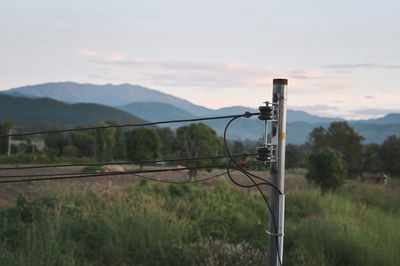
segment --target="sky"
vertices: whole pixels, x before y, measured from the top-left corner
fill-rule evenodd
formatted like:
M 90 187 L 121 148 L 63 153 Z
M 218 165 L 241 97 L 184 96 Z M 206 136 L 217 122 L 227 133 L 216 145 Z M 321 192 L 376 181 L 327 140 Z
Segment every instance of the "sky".
M 331 1 L 309 0 L 296 1 L 282 0 L 277 1 L 259 0 L 190 0 L 115 0 L 111 1 L 69 0 L 30 0 L 2 0 L 0 11 L 0 90 L 48 82 L 69 81 L 99 84 L 113 84 L 130 83 L 161 91 L 213 109 L 236 105 L 256 107 L 271 99 L 273 78 L 288 78 L 288 106 L 292 109 L 305 111 L 315 115 L 353 119 L 364 119 L 380 117 L 392 112 L 400 112 L 400 1 L 377 1 L 339 0 Z

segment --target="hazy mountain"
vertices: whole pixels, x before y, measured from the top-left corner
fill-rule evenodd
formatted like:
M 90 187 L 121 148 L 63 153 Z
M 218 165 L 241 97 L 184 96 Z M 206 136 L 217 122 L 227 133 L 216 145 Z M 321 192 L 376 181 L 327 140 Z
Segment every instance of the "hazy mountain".
M 184 119 L 194 118 L 195 116 L 193 114 L 171 105 L 163 103 L 151 102 L 133 102 L 127 105 L 119 106 L 118 108 L 127 112 L 143 118 L 147 120 L 152 122 L 159 121 L 171 120 Z
M 149 89 L 141 86 L 126 84 L 115 85 L 109 84 L 102 85 L 84 84 L 69 82 L 60 82 L 58 83 L 48 83 L 36 85 L 20 87 L 3 92 L 7 94 L 14 94 L 25 95 L 31 97 L 47 97 L 69 103 L 94 103 L 112 106 L 120 106 L 128 104 L 132 102 L 159 102 L 166 103 L 184 110 L 191 113 L 202 114 L 208 113 L 209 109 L 201 106 L 195 105 L 186 100 L 155 90 Z
M 19 126 L 39 128 L 60 127 L 72 127 L 82 123 L 89 124 L 96 124 L 105 120 L 112 120 L 119 124 L 128 123 L 135 123 L 144 122 L 144 120 L 118 109 L 97 104 L 68 104 L 49 98 L 41 98 L 33 99 L 8 95 L 0 94 L 0 121 L 8 118 L 13 120 L 15 125 Z
M 369 124 L 373 124 L 384 125 L 400 123 L 400 114 L 396 113 L 391 113 L 381 118 L 375 119 L 363 120 L 349 121 L 352 123 Z
M 49 83 L 12 89 L 3 93 L 35 98 L 44 96 L 72 103 L 81 102 L 91 102 L 108 105 L 115 106 L 133 115 L 149 121 L 157 121 L 210 116 L 220 116 L 241 114 L 248 111 L 257 113 L 256 109 L 240 106 L 227 107 L 215 110 L 192 104 L 186 100 L 154 90 L 143 87 L 128 84 L 114 85 L 108 84 L 104 85 L 82 84 L 67 82 Z M 0 102 L 2 111 L 0 119 L 5 118 L 4 114 L 13 114 L 11 110 L 31 110 L 28 112 L 18 112 L 22 116 L 17 117 L 17 121 L 31 122 L 40 119 L 64 125 L 69 124 L 90 123 L 86 121 L 98 121 L 109 119 L 117 122 L 132 118 L 126 112 L 116 113 L 117 109 L 93 104 L 70 105 L 48 99 L 36 99 L 40 101 L 58 102 L 55 107 L 45 109 L 43 116 L 36 113 L 43 109 L 30 108 L 29 103 L 17 105 L 14 109 L 9 105 Z M 327 128 L 331 122 L 344 119 L 321 117 L 309 114 L 303 111 L 288 110 L 287 118 L 288 142 L 298 144 L 304 143 L 313 128 L 321 126 Z M 389 135 L 395 134 L 399 136 L 400 128 L 400 114 L 390 114 L 382 118 L 366 120 L 348 121 L 355 129 L 360 134 L 366 138 L 365 142 L 376 142 L 380 143 Z M 230 139 L 256 140 L 263 135 L 263 123 L 255 117 L 251 119 L 239 119 L 233 123 L 228 135 Z M 77 106 L 79 110 L 90 107 L 101 110 L 108 114 L 101 118 L 100 112 L 87 114 L 83 112 L 78 115 L 68 115 L 68 109 Z M 227 120 L 216 120 L 204 122 L 217 131 L 219 135 L 222 135 Z M 52 118 L 52 113 L 47 110 L 54 110 L 58 114 L 57 119 Z M 180 123 L 168 125 L 174 128 L 184 125 Z M 103 110 L 113 110 L 111 115 Z M 36 119 L 30 119 L 33 114 Z M 96 119 L 87 117 L 93 115 Z

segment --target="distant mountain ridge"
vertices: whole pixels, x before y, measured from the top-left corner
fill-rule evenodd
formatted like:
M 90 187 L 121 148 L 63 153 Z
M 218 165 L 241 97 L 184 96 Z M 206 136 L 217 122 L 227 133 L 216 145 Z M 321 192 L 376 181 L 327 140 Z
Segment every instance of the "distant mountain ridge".
M 134 123 L 141 123 L 146 121 L 121 110 L 112 107 L 96 104 L 87 104 L 83 103 L 75 104 L 69 104 L 48 98 L 38 98 L 34 99 L 9 95 L 0 94 L 0 120 L 8 119 L 12 119 L 15 126 L 38 128 L 69 127 L 74 127 L 80 124 L 96 124 L 102 121 L 111 120 L 119 124 Z
M 242 106 L 233 106 L 214 110 L 193 104 L 186 100 L 154 90 L 139 86 L 127 84 L 115 85 L 108 84 L 104 85 L 82 84 L 70 82 L 62 82 L 58 83 L 48 83 L 31 86 L 26 86 L 5 91 L 0 94 L 6 94 L 27 97 L 34 99 L 38 97 L 48 97 L 71 103 L 80 102 L 93 102 L 113 106 L 136 117 L 151 121 L 159 121 L 192 118 L 207 116 L 221 116 L 241 114 L 247 111 L 254 112 L 258 110 Z M 344 121 L 340 118 L 331 118 L 315 116 L 302 111 L 288 110 L 287 120 L 288 126 L 288 142 L 298 144 L 304 143 L 313 128 L 321 126 L 327 128 L 332 121 Z M 381 142 L 389 135 L 400 133 L 400 114 L 390 114 L 384 117 L 376 119 L 348 121 L 360 134 L 366 138 L 366 142 Z M 263 123 L 256 118 L 236 120 L 229 133 L 229 139 L 256 140 L 263 134 Z M 206 123 L 222 135 L 226 121 L 222 120 L 206 121 Z M 183 124 L 180 123 L 167 125 L 175 128 Z

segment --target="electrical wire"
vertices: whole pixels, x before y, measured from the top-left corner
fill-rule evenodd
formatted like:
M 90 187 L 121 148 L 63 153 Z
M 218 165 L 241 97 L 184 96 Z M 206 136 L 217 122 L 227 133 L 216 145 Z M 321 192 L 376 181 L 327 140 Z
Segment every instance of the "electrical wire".
M 213 159 L 217 159 L 230 158 L 230 155 L 221 155 L 219 156 L 203 156 L 199 157 L 179 158 L 170 159 L 148 160 L 135 161 L 117 162 L 100 163 L 80 164 L 68 164 L 46 165 L 30 166 L 16 167 L 0 168 L 0 171 L 9 170 L 16 170 L 35 169 L 50 168 L 69 167 L 73 167 L 96 166 L 119 165 L 142 164 L 168 162 L 174 162 L 185 161 L 198 160 Z M 252 153 L 242 153 L 233 155 L 233 157 L 244 157 L 255 156 L 258 154 Z
M 231 123 L 237 119 L 244 116 L 238 116 L 231 119 L 226 125 L 224 131 L 224 144 L 226 151 L 231 157 L 230 161 L 227 164 L 226 168 L 228 177 L 232 182 L 241 187 L 247 188 L 256 187 L 262 196 L 269 210 L 273 223 L 274 228 L 276 233 L 278 233 L 277 223 L 271 207 L 266 197 L 260 187 L 260 185 L 267 185 L 272 187 L 277 190 L 281 195 L 282 193 L 277 186 L 262 178 L 252 174 L 247 171 L 241 167 L 232 155 L 229 148 L 227 144 L 227 131 Z M 236 170 L 239 170 L 247 176 L 251 181 L 254 185 L 244 185 L 240 184 L 234 180 L 230 174 L 230 164 L 233 160 L 237 166 Z M 277 253 L 279 265 L 282 265 L 282 262 L 279 251 L 279 243 L 278 238 L 275 238 L 277 247 Z M 258 179 L 264 181 L 261 183 L 257 183 L 252 177 L 252 176 Z
M 194 167 L 172 168 L 164 169 L 142 170 L 138 171 L 120 172 L 96 173 L 92 173 L 84 174 L 80 173 L 68 174 L 61 174 L 37 175 L 45 178 L 24 178 L 27 177 L 36 177 L 36 175 L 27 175 L 22 179 L 4 180 L 0 180 L 0 184 L 11 183 L 16 183 L 36 181 L 46 181 L 66 179 L 76 179 L 90 177 L 102 177 L 107 176 L 124 175 L 137 174 L 150 173 L 169 172 L 174 171 L 197 170 L 201 169 L 220 168 L 225 168 L 225 165 L 214 165 L 210 166 L 200 166 Z M 56 177 L 50 177 L 52 176 L 58 176 Z
M 174 184 L 180 184 L 195 183 L 199 183 L 207 181 L 227 174 L 224 171 L 223 173 L 212 176 L 202 179 L 195 180 L 189 181 L 191 180 L 183 181 L 174 181 L 164 180 L 160 180 L 153 178 L 148 177 L 136 174 L 133 175 L 135 176 L 152 181 L 163 183 Z M 234 169 L 229 172 L 237 171 Z
M 226 119 L 236 117 L 241 117 L 245 115 L 250 116 L 257 115 L 260 113 L 253 113 L 247 112 L 241 115 L 236 115 L 220 116 L 200 118 L 186 119 L 172 120 L 153 122 L 142 123 L 132 124 L 112 125 L 104 126 L 88 127 L 82 128 L 68 129 L 54 130 L 42 131 L 23 133 L 16 133 L 12 134 L 0 135 L 0 137 L 14 137 L 29 136 L 42 134 L 59 133 L 69 132 L 76 131 L 84 131 L 98 129 L 116 128 L 133 127 L 142 127 L 163 124 L 173 123 L 192 122 L 210 120 L 222 119 Z

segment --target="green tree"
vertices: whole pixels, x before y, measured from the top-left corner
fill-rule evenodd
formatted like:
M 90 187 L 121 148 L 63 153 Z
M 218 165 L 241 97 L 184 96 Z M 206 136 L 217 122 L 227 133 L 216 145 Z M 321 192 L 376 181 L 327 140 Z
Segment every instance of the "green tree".
M 399 163 L 400 155 L 400 137 L 395 136 L 397 135 L 393 135 L 388 137 L 387 138 L 383 143 L 380 150 L 379 154 L 382 161 L 383 167 L 385 171 L 393 176 L 400 176 L 400 161 Z
M 286 145 L 285 162 L 285 168 L 288 169 L 299 168 L 304 167 L 306 163 L 305 164 L 306 157 L 305 159 L 305 154 L 301 149 L 299 146 L 292 144 L 288 144 Z
M 70 140 L 71 144 L 77 148 L 79 156 L 86 157 L 95 157 L 96 155 L 96 140 L 95 136 L 93 132 L 87 131 L 75 131 L 70 134 Z
M 346 163 L 346 168 L 349 175 L 354 176 L 360 174 L 362 167 L 362 146 L 361 142 L 364 138 L 361 136 L 351 127 L 345 122 L 333 122 L 328 129 L 327 135 L 328 135 L 328 146 L 341 152 L 344 159 Z
M 383 170 L 383 166 L 382 161 L 380 155 L 380 149 L 381 149 L 380 145 L 375 143 L 370 143 L 372 144 L 365 145 L 363 148 L 363 154 L 362 152 L 363 158 L 363 170 L 365 171 L 378 172 Z
M 308 167 L 308 172 L 306 176 L 307 180 L 311 183 L 314 183 L 320 186 L 322 193 L 323 193 L 329 190 L 334 190 L 342 185 L 346 173 L 342 156 L 340 152 L 330 148 L 323 148 L 318 152 L 310 154 L 309 158 Z
M 329 147 L 341 152 L 344 160 L 346 164 L 346 169 L 349 175 L 353 177 L 357 175 L 361 172 L 363 164 L 362 161 L 362 146 L 361 142 L 364 138 L 357 133 L 353 128 L 349 126 L 346 122 L 341 121 L 339 122 L 332 122 L 327 130 L 321 127 L 315 129 L 310 133 L 309 137 L 309 141 L 313 152 L 317 152 L 326 147 Z
M 116 132 L 116 128 L 108 128 L 106 129 L 97 129 L 95 132 L 95 136 L 96 140 L 95 145 L 96 159 L 99 161 L 103 161 L 103 162 L 112 160 L 114 156 L 114 150 L 116 142 L 115 139 Z M 105 126 L 116 125 L 116 123 L 112 121 L 105 121 L 100 123 L 99 122 L 99 126 Z
M 171 158 L 175 156 L 176 152 L 177 142 L 175 134 L 169 127 L 164 127 L 160 128 L 157 128 L 156 131 L 160 138 L 162 143 L 162 147 L 161 152 L 163 158 Z
M 311 148 L 313 152 L 316 152 L 328 146 L 327 131 L 321 126 L 317 128 L 314 128 L 312 132 L 309 134 L 308 141 L 311 145 Z
M 0 121 L 0 135 L 8 135 L 13 124 L 12 122 L 13 121 L 8 119 L 3 122 Z M 0 140 L 0 154 L 4 154 L 8 152 L 8 146 L 9 138 L 7 137 L 1 137 Z
M 126 147 L 126 155 L 129 160 L 150 160 L 155 159 L 159 157 L 161 152 L 161 140 L 157 133 L 154 130 L 146 128 L 139 128 L 132 131 L 125 133 Z
M 46 151 L 49 155 L 49 153 L 55 156 L 59 156 L 62 154 L 64 147 L 66 147 L 69 143 L 68 137 L 65 134 L 61 133 L 53 133 L 51 134 L 47 134 L 45 141 Z
M 206 125 L 202 123 L 196 124 L 191 124 L 187 126 L 183 126 L 177 129 L 177 141 L 179 149 L 181 156 L 191 157 L 208 156 L 215 156 L 219 154 L 220 148 L 222 145 L 222 141 L 217 135 L 215 131 Z M 183 163 L 185 166 L 190 167 L 205 166 L 211 164 L 216 163 L 216 160 L 212 160 L 208 159 L 209 160 L 187 161 Z M 197 175 L 197 170 L 190 170 L 189 173 L 190 178 L 191 178 Z

